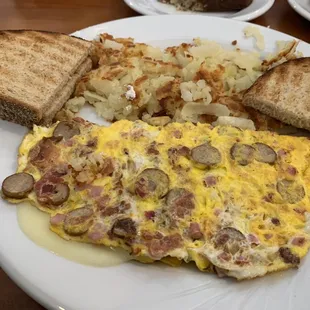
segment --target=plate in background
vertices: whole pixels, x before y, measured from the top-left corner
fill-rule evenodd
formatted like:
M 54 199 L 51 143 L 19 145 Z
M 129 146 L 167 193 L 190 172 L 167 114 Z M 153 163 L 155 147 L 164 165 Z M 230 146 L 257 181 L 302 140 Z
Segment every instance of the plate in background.
M 186 12 L 177 10 L 174 6 L 167 4 L 160 3 L 158 0 L 124 0 L 124 2 L 134 10 L 144 15 L 151 15 L 174 14 L 191 14 L 209 16 L 218 17 L 222 17 L 234 19 L 242 21 L 247 21 L 252 20 L 266 13 L 274 4 L 275 0 L 253 0 L 252 4 L 246 8 L 238 12 L 221 12 L 217 13 L 197 12 L 192 12 L 188 11 Z
M 310 0 L 288 0 L 288 2 L 295 11 L 306 19 L 310 21 Z M 309 30 L 310 32 L 310 29 Z

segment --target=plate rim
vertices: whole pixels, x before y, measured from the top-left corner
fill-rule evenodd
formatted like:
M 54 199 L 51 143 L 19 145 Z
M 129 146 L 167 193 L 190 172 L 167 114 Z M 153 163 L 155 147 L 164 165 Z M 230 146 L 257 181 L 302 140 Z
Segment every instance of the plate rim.
M 259 9 L 253 12 L 236 16 L 231 17 L 227 17 L 227 19 L 231 19 L 240 21 L 244 21 L 244 22 L 252 20 L 259 17 L 263 15 L 271 9 L 275 2 L 275 0 L 268 0 L 268 2 Z M 127 6 L 128 6 L 135 11 L 141 14 L 149 16 L 164 15 L 181 15 L 173 13 L 173 14 L 159 11 L 158 14 L 156 11 L 152 12 L 145 10 L 135 3 L 135 0 L 123 0 Z M 201 14 L 197 13 L 197 15 L 212 17 L 212 16 L 205 14 Z M 192 15 L 189 13 L 187 14 L 181 14 L 184 15 Z M 222 17 L 217 17 L 220 18 L 224 18 Z
M 44 292 L 38 287 L 32 283 L 30 279 L 20 274 L 10 262 L 9 259 L 4 256 L 0 244 L 0 259 L 1 267 L 10 278 L 23 290 L 30 296 L 39 303 L 48 309 L 63 309 L 58 303 L 55 298 Z M 139 16 L 137 17 L 132 17 L 98 24 L 87 27 L 76 31 L 69 35 L 78 35 L 82 31 L 90 31 L 94 28 L 98 28 L 113 24 L 114 23 L 122 22 L 125 20 L 137 19 L 141 19 L 158 18 L 158 16 Z M 232 22 L 244 25 L 254 25 L 243 21 L 236 20 L 232 20 L 224 18 L 208 16 L 202 17 L 204 18 L 220 20 L 230 23 Z M 193 15 L 167 15 L 163 18 L 171 18 L 171 16 L 175 16 L 177 18 L 184 18 L 193 17 Z M 279 34 L 284 35 L 291 39 L 297 39 L 297 38 L 279 31 L 272 29 L 268 30 Z M 266 30 L 269 28 L 259 25 L 255 25 L 255 27 L 262 28 Z M 304 42 L 309 48 L 310 53 L 310 46 L 308 43 Z M 71 307 L 66 307 L 62 305 L 66 309 L 71 309 Z M 200 15 L 199 18 L 202 18 Z
M 310 12 L 309 12 L 302 7 L 296 0 L 288 0 L 289 5 L 296 11 L 294 12 L 296 12 L 304 18 L 308 20 L 309 22 L 310 20 Z

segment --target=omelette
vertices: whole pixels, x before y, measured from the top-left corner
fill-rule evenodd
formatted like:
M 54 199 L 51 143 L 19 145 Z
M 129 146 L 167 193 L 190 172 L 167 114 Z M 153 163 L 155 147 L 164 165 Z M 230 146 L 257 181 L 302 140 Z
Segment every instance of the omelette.
M 270 132 L 242 130 L 234 127 L 213 127 L 209 124 L 171 123 L 163 127 L 154 127 L 140 121 L 121 120 L 108 127 L 102 127 L 78 118 L 68 121 L 59 122 L 49 128 L 35 126 L 32 132 L 26 135 L 19 149 L 17 173 L 5 179 L 2 185 L 2 196 L 12 203 L 28 201 L 41 210 L 50 214 L 50 229 L 64 239 L 122 248 L 130 252 L 132 258 L 145 263 L 160 261 L 175 266 L 185 263 L 194 262 L 199 270 L 213 272 L 220 276 L 228 276 L 241 280 L 262 276 L 268 273 L 298 266 L 309 249 L 310 217 L 309 189 L 310 171 L 309 167 L 310 143 L 308 138 L 281 136 Z

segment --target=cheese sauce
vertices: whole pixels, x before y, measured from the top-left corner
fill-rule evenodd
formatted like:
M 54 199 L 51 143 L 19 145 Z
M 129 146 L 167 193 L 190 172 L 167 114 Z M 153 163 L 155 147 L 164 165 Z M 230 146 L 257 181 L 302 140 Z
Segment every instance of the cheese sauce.
M 71 241 L 67 241 L 61 238 L 53 232 L 49 230 L 49 215 L 26 203 L 22 203 L 17 208 L 17 216 L 20 228 L 30 239 L 38 245 L 48 250 L 54 254 L 65 258 L 72 261 L 86 265 L 89 265 L 97 267 L 115 266 L 130 260 L 130 256 L 124 251 L 119 249 L 113 250 L 103 246 L 99 246 Z

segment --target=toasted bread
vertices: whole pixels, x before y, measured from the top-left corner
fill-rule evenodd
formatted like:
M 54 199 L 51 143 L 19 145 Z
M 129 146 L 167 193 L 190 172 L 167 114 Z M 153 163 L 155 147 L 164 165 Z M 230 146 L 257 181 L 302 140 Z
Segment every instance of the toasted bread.
M 30 127 L 34 124 L 38 124 L 42 122 L 45 124 L 47 119 L 50 121 L 56 113 L 62 106 L 74 90 L 74 86 L 71 81 L 72 79 L 76 82 L 79 76 L 76 75 L 79 70 L 80 76 L 89 70 L 89 56 L 92 43 L 81 39 L 58 33 L 26 30 L 8 31 L 0 31 L 0 118 L 15 122 Z M 70 88 L 66 85 L 70 83 Z M 58 100 L 62 98 L 63 102 Z
M 310 56 L 298 59 L 290 60 L 269 70 L 256 81 L 245 93 L 243 99 L 243 104 L 254 108 L 267 115 L 275 118 L 283 122 L 299 128 L 310 130 Z

